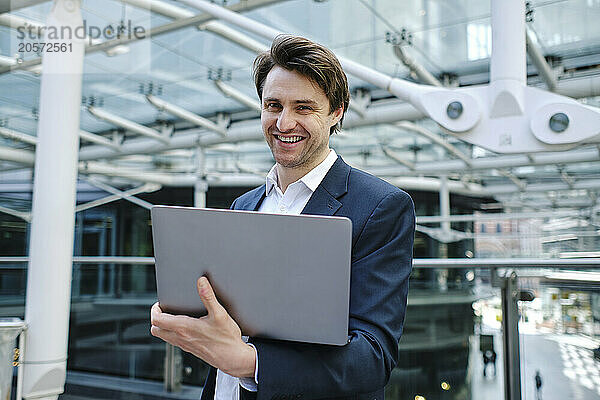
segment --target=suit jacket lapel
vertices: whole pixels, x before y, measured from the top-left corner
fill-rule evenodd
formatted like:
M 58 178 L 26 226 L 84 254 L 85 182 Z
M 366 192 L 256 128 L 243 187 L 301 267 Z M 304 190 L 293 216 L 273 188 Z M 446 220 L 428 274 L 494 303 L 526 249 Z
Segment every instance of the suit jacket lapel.
M 266 196 L 266 193 L 263 184 L 263 187 L 261 191 L 250 201 L 248 206 L 248 210 L 258 211 L 259 208 L 262 202 Z
M 259 208 L 266 195 L 265 192 L 265 185 L 263 185 L 259 188 L 254 190 L 251 196 L 245 201 L 235 205 L 235 209 L 250 211 L 258 211 Z
M 339 156 L 335 162 L 313 194 L 304 208 L 301 214 L 326 215 L 334 215 L 342 204 L 338 199 L 347 192 L 348 180 L 350 168 Z

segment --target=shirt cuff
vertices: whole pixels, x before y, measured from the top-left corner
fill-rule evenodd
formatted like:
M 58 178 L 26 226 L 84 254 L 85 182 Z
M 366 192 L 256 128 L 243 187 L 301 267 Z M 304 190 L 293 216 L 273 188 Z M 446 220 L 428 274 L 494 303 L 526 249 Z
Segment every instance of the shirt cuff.
M 248 391 L 255 392 L 257 392 L 258 388 L 258 352 L 255 346 L 251 343 L 246 343 L 251 346 L 255 349 L 256 353 L 255 370 L 254 379 L 252 378 L 239 378 L 239 382 L 242 387 Z

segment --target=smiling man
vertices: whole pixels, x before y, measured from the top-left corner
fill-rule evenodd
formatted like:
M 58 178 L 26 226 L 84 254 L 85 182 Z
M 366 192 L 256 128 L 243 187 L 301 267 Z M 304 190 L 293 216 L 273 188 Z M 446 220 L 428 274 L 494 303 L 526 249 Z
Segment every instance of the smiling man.
M 267 212 L 345 216 L 352 220 L 352 237 L 350 307 L 347 345 L 339 347 L 242 337 L 239 327 L 217 300 L 206 277 L 198 279 L 198 292 L 209 314 L 199 319 L 165 314 L 156 303 L 151 312 L 153 334 L 203 359 L 212 366 L 203 391 L 202 400 L 274 399 L 383 399 L 385 386 L 398 359 L 398 342 L 402 332 L 412 260 L 412 250 L 415 222 L 413 202 L 405 192 L 373 176 L 349 166 L 329 146 L 329 136 L 340 129 L 349 101 L 347 78 L 334 54 L 325 47 L 301 37 L 282 35 L 275 39 L 270 50 L 258 56 L 254 64 L 255 85 L 262 104 L 261 122 L 264 136 L 276 163 L 266 177 L 266 184 L 243 195 L 234 201 L 232 208 Z

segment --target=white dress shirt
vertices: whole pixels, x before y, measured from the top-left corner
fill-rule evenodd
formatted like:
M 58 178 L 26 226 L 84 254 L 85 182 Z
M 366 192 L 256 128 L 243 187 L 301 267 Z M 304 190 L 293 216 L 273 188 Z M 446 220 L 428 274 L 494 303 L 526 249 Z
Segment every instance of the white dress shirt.
M 300 214 L 308 202 L 314 192 L 337 159 L 337 154 L 331 149 L 326 159 L 297 181 L 289 185 L 284 193 L 279 186 L 276 165 L 271 168 L 266 178 L 266 196 L 261 205 L 258 211 L 266 213 L 289 214 Z M 250 391 L 257 391 L 258 381 L 258 356 L 257 354 L 254 379 L 250 378 L 235 378 L 219 370 L 217 372 L 215 391 L 215 400 L 239 400 L 239 395 L 238 384 Z M 248 337 L 244 337 L 245 342 Z

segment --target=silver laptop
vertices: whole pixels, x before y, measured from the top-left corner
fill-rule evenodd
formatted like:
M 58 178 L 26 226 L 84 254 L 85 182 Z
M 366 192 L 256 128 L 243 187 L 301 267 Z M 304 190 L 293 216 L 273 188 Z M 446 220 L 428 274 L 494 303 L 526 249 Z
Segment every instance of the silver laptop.
M 206 311 L 197 293 L 196 280 L 205 274 L 211 283 L 219 300 L 239 325 L 245 336 L 335 345 L 345 345 L 348 339 L 351 239 L 352 224 L 349 218 L 300 215 L 281 215 L 246 211 L 157 206 L 151 209 L 158 296 L 162 311 L 193 316 L 205 315 Z

